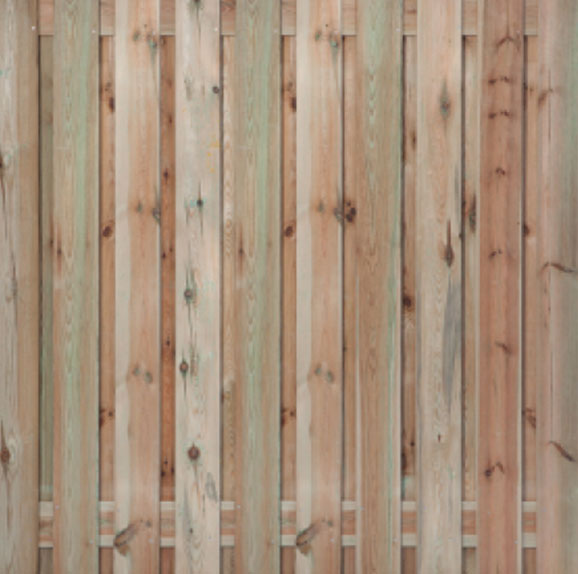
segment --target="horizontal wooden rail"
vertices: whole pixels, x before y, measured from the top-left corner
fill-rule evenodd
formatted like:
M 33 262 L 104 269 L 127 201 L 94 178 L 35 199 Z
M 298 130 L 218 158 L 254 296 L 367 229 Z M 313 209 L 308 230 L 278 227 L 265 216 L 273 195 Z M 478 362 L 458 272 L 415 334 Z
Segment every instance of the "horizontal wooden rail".
M 113 547 L 115 540 L 114 524 L 115 503 L 110 501 L 100 501 L 100 534 L 98 543 L 100 547 Z M 475 548 L 477 544 L 476 524 L 477 502 L 464 501 L 462 505 L 462 547 L 467 548 Z M 402 547 L 415 547 L 417 538 L 417 518 L 416 503 L 412 501 L 404 501 L 402 505 Z M 291 547 L 296 545 L 298 537 L 296 530 L 296 503 L 292 501 L 282 501 L 282 517 L 281 538 L 282 546 Z M 175 547 L 175 502 L 161 502 L 160 514 L 161 532 L 161 547 L 166 548 Z M 231 501 L 221 501 L 221 547 L 233 547 L 235 542 L 235 503 Z M 39 509 L 39 547 L 50 549 L 53 545 L 53 502 L 41 502 Z M 356 546 L 356 512 L 357 506 L 355 501 L 342 501 L 342 546 Z M 523 548 L 536 548 L 536 502 L 528 501 L 523 503 L 522 524 L 522 540 Z
M 463 36 L 476 36 L 478 31 L 478 5 L 477 0 L 464 0 L 463 13 Z M 351 36 L 356 34 L 356 5 L 355 0 L 343 0 L 342 9 L 342 28 L 344 36 Z M 296 24 L 296 0 L 285 0 L 283 4 L 282 19 L 282 36 L 295 36 Z M 114 35 L 114 0 L 101 0 L 101 11 L 100 34 L 105 36 Z M 174 35 L 175 25 L 174 1 L 165 0 L 162 4 L 160 25 L 161 35 L 168 36 Z M 234 3 L 229 0 L 222 0 L 221 11 L 221 33 L 226 36 L 234 35 L 235 23 L 235 10 Z M 40 0 L 40 18 L 39 31 L 41 35 L 53 35 L 53 0 Z M 417 0 L 406 0 L 404 8 L 404 35 L 412 36 L 416 35 L 417 25 Z M 537 34 L 538 17 L 537 0 L 526 0 L 525 21 L 525 34 L 531 36 Z

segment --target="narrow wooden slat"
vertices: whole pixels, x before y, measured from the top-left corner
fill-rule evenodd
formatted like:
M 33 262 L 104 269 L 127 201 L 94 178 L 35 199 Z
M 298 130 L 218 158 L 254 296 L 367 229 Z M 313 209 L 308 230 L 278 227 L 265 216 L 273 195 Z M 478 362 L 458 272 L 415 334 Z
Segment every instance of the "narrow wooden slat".
M 357 406 L 356 402 L 357 384 L 358 321 L 357 286 L 357 174 L 356 166 L 358 129 L 357 131 L 356 102 L 357 91 L 356 84 L 356 38 L 352 37 L 343 39 L 343 203 L 344 207 L 343 256 L 343 473 L 342 494 L 344 499 L 353 500 L 357 495 L 356 485 L 357 473 Z M 356 548 L 350 547 L 342 549 L 342 571 L 355 573 Z
M 418 427 L 418 573 L 423 574 L 458 574 L 461 570 L 461 518 L 459 510 L 461 498 L 461 327 L 462 323 L 461 286 L 461 155 L 462 107 L 461 103 L 462 39 L 462 20 L 461 1 L 455 0 L 440 5 L 436 0 L 419 0 L 418 5 L 418 125 L 417 157 L 418 167 L 416 210 L 416 276 L 418 384 L 417 395 Z
M 403 14 L 401 1 L 384 3 L 379 0 L 358 0 L 357 22 L 357 129 L 361 132 L 357 139 L 357 177 L 359 222 L 357 247 L 359 288 L 358 294 L 359 316 L 358 365 L 359 461 L 357 482 L 359 507 L 357 534 L 358 550 L 356 563 L 358 573 L 377 572 L 395 574 L 401 572 L 401 287 L 402 124 L 402 24 Z
M 240 574 L 258 571 L 277 573 L 280 567 L 279 543 L 280 445 L 281 271 L 281 65 L 280 4 L 267 0 L 238 0 L 237 5 L 235 51 L 235 146 L 233 150 L 235 175 L 235 304 L 235 363 L 237 368 L 236 385 L 236 461 L 235 472 L 238 534 L 235 552 L 235 569 Z
M 536 359 L 539 355 L 539 310 L 540 294 L 539 265 L 537 235 L 540 210 L 540 200 L 538 190 L 538 101 L 539 97 L 538 74 L 538 38 L 528 38 L 526 42 L 526 57 L 525 74 L 526 82 L 525 105 L 525 173 L 523 207 L 524 214 L 523 237 L 523 291 L 523 368 L 522 416 L 523 430 L 523 485 L 522 492 L 524 500 L 536 500 L 537 451 L 536 432 L 537 391 L 539 370 Z
M 402 374 L 402 496 L 403 500 L 415 501 L 416 495 L 416 366 L 416 327 L 415 242 L 416 230 L 415 225 L 417 161 L 417 38 L 408 36 L 404 41 L 404 104 L 403 117 L 404 141 L 403 164 L 403 180 L 404 188 L 402 238 L 403 242 L 403 267 L 402 272 L 403 306 L 402 321 L 403 341 Z
M 336 573 L 340 571 L 341 554 L 339 540 L 341 530 L 342 410 L 343 381 L 342 370 L 342 228 L 344 219 L 342 189 L 342 51 L 341 0 L 299 0 L 297 4 L 297 229 L 297 421 L 297 552 L 296 570 L 299 574 L 312 573 Z
M 175 84 L 177 120 L 176 125 L 176 241 L 175 247 L 176 359 L 178 370 L 176 388 L 176 403 L 175 496 L 177 511 L 175 559 L 177 573 L 218 572 L 220 557 L 219 507 L 220 493 L 220 383 L 221 207 L 220 184 L 221 180 L 220 149 L 220 53 L 219 4 L 216 0 L 197 4 L 179 0 L 176 6 L 176 45 Z
M 100 244 L 100 394 L 99 423 L 100 427 L 99 444 L 99 494 L 101 499 L 114 499 L 115 381 L 115 146 L 115 91 L 114 40 L 110 38 L 101 38 L 100 47 Z M 113 555 L 111 549 L 100 549 L 100 574 L 112 574 Z
M 96 4 L 73 0 L 69 2 L 58 0 L 55 4 L 54 67 L 54 190 L 53 206 L 54 236 L 53 253 L 54 421 L 54 498 L 55 520 L 54 571 L 98 573 L 98 485 L 99 309 L 98 304 L 99 262 L 98 91 L 98 10 Z
M 175 329 L 175 157 L 175 38 L 163 37 L 161 41 L 161 113 L 160 117 L 161 227 L 161 336 L 162 343 L 161 364 L 161 409 L 161 501 L 175 501 L 175 411 L 176 407 L 175 394 L 176 390 Z M 161 574 L 174 574 L 174 549 L 162 549 L 161 554 Z
M 463 33 L 467 36 L 476 36 L 478 29 L 478 0 L 463 0 Z M 282 8 L 282 34 L 291 36 L 296 34 L 296 8 L 297 0 L 283 0 L 281 4 Z M 173 35 L 175 31 L 175 0 L 161 0 L 161 34 L 166 35 Z M 101 10 L 101 17 L 100 34 L 105 35 L 114 35 L 115 26 L 114 21 L 114 6 L 115 0 L 100 0 Z M 222 31 L 223 35 L 235 35 L 235 17 L 236 11 L 235 2 L 230 0 L 221 0 Z M 356 34 L 356 0 L 342 0 L 343 33 L 348 36 Z M 40 33 L 44 35 L 51 35 L 53 31 L 53 0 L 39 0 L 40 20 Z M 416 35 L 417 25 L 417 0 L 404 0 L 404 35 Z M 526 35 L 536 35 L 538 23 L 538 0 L 526 0 L 525 31 Z
M 578 476 L 578 386 L 576 380 L 578 369 L 578 203 L 578 120 L 576 104 L 578 100 L 578 4 L 572 0 L 551 0 L 540 4 L 539 54 L 540 93 L 539 97 L 540 191 L 541 204 L 539 250 L 540 256 L 541 308 L 538 362 L 540 387 L 538 391 L 538 497 L 537 572 L 578 572 L 578 503 L 575 492 Z
M 115 75 L 116 97 L 115 171 L 116 175 L 116 249 L 115 253 L 116 345 L 115 495 L 116 503 L 114 572 L 118 573 L 157 572 L 159 568 L 160 419 L 160 284 L 159 224 L 160 220 L 159 175 L 159 0 L 117 0 L 116 4 Z
M 297 338 L 296 325 L 296 113 L 297 105 L 296 82 L 296 45 L 295 38 L 287 37 L 283 39 L 282 69 L 283 79 L 283 100 L 282 104 L 283 122 L 282 130 L 283 144 L 282 168 L 283 172 L 283 249 L 282 253 L 283 269 L 282 364 L 281 455 L 281 495 L 283 499 L 295 499 L 296 491 L 296 345 Z M 281 557 L 281 573 L 286 574 L 293 574 L 296 556 L 294 549 L 283 549 Z
M 482 0 L 480 14 L 480 135 L 479 244 L 479 305 L 478 468 L 478 500 L 484 511 L 479 514 L 478 566 L 481 572 L 521 572 L 521 471 L 521 401 L 520 386 L 521 252 L 522 222 L 521 201 L 523 174 L 522 153 L 524 57 L 523 20 L 523 0 L 493 0 Z
M 40 309 L 39 242 L 40 210 L 39 193 L 38 50 L 36 2 L 5 0 L 0 6 L 0 301 L 0 478 L 0 570 L 7 573 L 35 572 L 37 567 L 37 512 L 39 469 L 38 461 L 39 441 L 39 412 L 40 340 Z

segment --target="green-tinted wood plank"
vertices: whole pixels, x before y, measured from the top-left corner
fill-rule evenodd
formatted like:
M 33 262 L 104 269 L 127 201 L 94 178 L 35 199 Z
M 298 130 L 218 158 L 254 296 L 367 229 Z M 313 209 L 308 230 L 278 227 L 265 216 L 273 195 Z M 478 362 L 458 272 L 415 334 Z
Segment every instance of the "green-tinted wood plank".
M 541 222 L 539 249 L 541 259 L 539 269 L 542 294 L 538 364 L 540 370 L 538 396 L 538 497 L 537 572 L 578 572 L 578 500 L 576 488 L 578 481 L 578 387 L 577 383 L 578 364 L 578 106 L 578 4 L 573 0 L 549 0 L 540 4 L 539 53 L 540 94 L 538 100 L 540 119 L 539 129 L 540 165 L 539 185 Z
M 98 5 L 80 0 L 56 0 L 55 5 L 54 66 L 54 184 L 53 209 L 54 239 L 52 255 L 53 293 L 54 435 L 54 571 L 59 572 L 84 572 L 89 574 L 98 572 L 98 317 L 99 253 L 98 120 Z
M 116 503 L 114 569 L 116 574 L 157 573 L 159 569 L 160 421 L 160 261 L 159 134 L 159 0 L 116 0 L 115 72 L 116 99 L 115 169 L 116 177 L 116 245 L 115 254 L 116 342 L 115 499 Z
M 176 269 L 175 273 L 176 327 L 176 539 L 175 554 L 177 574 L 219 572 L 220 554 L 220 364 L 221 229 L 220 100 L 220 6 L 217 0 L 196 3 L 185 0 L 178 0 L 176 7 L 176 59 L 175 78 L 177 118 L 176 127 Z
M 237 573 L 266 572 L 274 574 L 279 571 L 280 555 L 280 362 L 281 264 L 280 253 L 281 231 L 281 75 L 280 3 L 263 0 L 239 0 L 236 6 L 235 73 L 235 146 L 233 150 L 235 171 L 235 362 L 237 369 L 235 397 L 237 410 L 235 479 L 236 493 L 235 569 Z
M 418 529 L 417 538 L 418 570 L 420 574 L 458 574 L 461 570 L 461 379 L 462 273 L 460 240 L 462 201 L 461 149 L 462 115 L 462 0 L 452 0 L 441 5 L 437 0 L 418 0 L 418 119 L 417 130 L 416 263 L 417 359 L 418 363 L 417 416 Z
M 358 108 L 357 171 L 359 228 L 357 249 L 359 290 L 358 294 L 359 332 L 358 349 L 359 445 L 358 464 L 358 500 L 360 507 L 357 514 L 357 572 L 399 574 L 401 566 L 401 279 L 402 115 L 402 35 L 403 13 L 401 0 L 384 3 L 380 0 L 357 0 L 357 104 Z
M 2 0 L 0 6 L 0 351 L 0 571 L 11 574 L 36 571 L 38 550 L 38 445 L 39 352 L 39 225 L 38 59 L 37 10 L 36 1 Z

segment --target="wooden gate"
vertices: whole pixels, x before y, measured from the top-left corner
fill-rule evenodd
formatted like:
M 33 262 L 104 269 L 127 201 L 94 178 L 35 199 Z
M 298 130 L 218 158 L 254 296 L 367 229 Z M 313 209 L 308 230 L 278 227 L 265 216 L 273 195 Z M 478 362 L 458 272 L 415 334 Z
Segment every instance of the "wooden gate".
M 100 0 L 0 0 L 0 573 L 358 573 L 518 573 L 567 574 L 578 572 L 578 83 L 578 3 L 567 0 Z

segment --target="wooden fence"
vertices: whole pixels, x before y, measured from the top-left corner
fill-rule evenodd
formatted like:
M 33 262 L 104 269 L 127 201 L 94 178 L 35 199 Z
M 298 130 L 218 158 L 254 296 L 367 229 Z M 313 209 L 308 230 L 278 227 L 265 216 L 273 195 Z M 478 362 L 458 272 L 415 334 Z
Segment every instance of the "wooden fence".
M 569 0 L 394 0 L 100 0 L 0 0 L 0 573 L 317 573 L 518 573 L 567 574 L 578 572 L 578 104 L 578 2 Z

